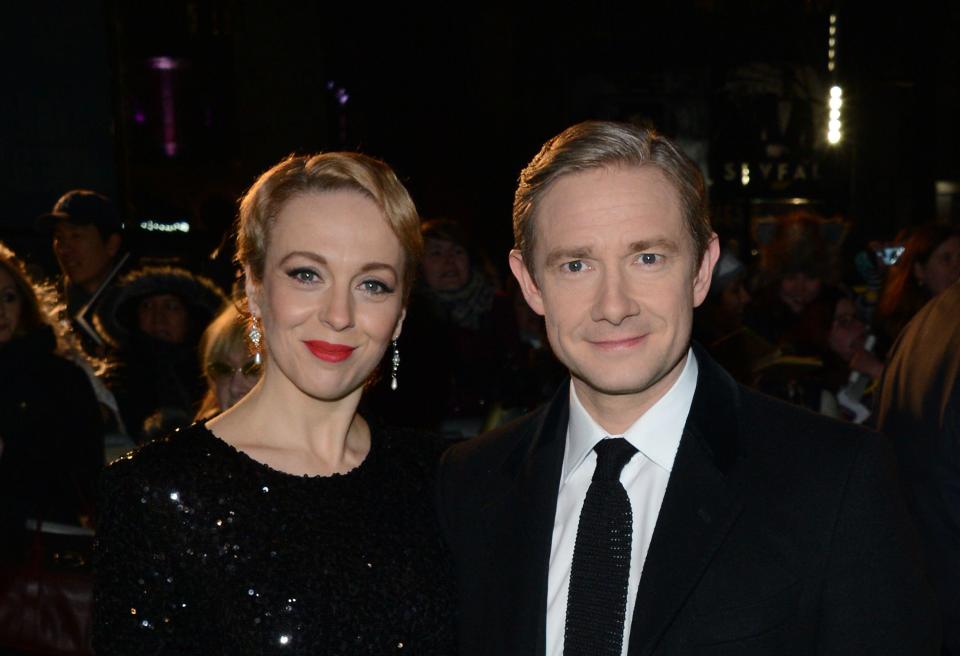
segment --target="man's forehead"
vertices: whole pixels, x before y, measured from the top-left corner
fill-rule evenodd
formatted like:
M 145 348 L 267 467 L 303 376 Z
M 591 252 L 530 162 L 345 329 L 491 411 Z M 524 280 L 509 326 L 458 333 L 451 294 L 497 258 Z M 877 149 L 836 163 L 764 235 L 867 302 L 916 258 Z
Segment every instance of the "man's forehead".
M 79 223 L 72 220 L 62 219 L 55 224 L 54 228 L 54 232 L 74 232 L 89 231 L 89 229 L 96 229 L 92 223 Z
M 588 233 L 594 229 L 610 225 L 637 232 L 652 230 L 664 236 L 685 231 L 680 196 L 673 183 L 656 166 L 622 166 L 601 168 L 567 174 L 557 179 L 544 193 L 536 210 L 535 225 L 538 241 L 549 240 L 559 233 Z M 652 238 L 652 235 L 638 234 L 624 237 L 632 240 Z

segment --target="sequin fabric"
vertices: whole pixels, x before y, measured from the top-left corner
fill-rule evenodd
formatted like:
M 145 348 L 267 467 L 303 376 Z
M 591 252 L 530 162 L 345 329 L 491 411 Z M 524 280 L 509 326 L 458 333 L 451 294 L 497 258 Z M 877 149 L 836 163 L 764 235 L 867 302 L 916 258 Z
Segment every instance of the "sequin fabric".
M 449 561 L 439 536 L 434 507 L 434 469 L 444 443 L 412 432 L 374 428 L 370 453 L 360 466 L 346 474 L 323 477 L 292 476 L 258 463 L 197 424 L 121 458 L 105 471 L 101 492 L 101 519 L 97 537 L 94 636 L 96 654 L 453 654 L 455 641 L 452 578 Z

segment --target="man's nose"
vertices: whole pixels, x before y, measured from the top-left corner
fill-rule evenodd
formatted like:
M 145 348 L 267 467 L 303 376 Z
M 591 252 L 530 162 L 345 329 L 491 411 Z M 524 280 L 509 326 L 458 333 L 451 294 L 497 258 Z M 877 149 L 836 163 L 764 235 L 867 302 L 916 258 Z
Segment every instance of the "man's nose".
M 614 325 L 618 325 L 625 319 L 638 313 L 640 308 L 638 303 L 630 292 L 629 283 L 624 274 L 618 267 L 605 269 L 601 274 L 592 316 L 593 321 L 605 321 Z

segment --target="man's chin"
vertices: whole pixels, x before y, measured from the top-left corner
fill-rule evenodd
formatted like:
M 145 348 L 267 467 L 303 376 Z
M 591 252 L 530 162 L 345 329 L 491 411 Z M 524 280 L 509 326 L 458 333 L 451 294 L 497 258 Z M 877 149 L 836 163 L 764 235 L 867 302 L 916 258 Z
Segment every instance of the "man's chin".
M 641 394 L 653 387 L 663 377 L 648 375 L 640 377 L 633 371 L 631 376 L 615 377 L 600 375 L 594 376 L 573 374 L 574 378 L 594 392 L 600 394 L 608 396 L 627 396 Z

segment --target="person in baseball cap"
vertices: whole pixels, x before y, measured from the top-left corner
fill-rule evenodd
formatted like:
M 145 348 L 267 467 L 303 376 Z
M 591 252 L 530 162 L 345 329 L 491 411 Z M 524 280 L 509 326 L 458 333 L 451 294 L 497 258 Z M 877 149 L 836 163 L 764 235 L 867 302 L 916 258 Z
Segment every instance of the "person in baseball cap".
M 87 320 L 91 315 L 100 295 L 118 271 L 123 241 L 123 222 L 114 204 L 105 196 L 90 190 L 76 189 L 67 192 L 57 201 L 51 212 L 37 218 L 36 228 L 51 234 L 53 250 L 62 273 L 61 288 L 64 294 L 68 311 L 78 329 L 85 350 L 93 354 L 102 348 L 102 341 Z

